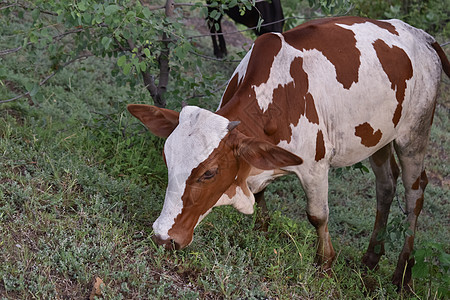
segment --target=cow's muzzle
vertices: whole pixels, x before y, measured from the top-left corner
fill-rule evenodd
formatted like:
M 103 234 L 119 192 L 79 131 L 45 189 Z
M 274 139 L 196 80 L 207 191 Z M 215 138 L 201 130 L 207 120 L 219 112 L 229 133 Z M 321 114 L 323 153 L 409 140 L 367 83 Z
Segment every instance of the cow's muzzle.
M 171 250 L 178 250 L 182 248 L 179 244 L 172 239 L 163 239 L 157 234 L 156 234 L 152 236 L 152 239 L 156 244 L 164 246 L 166 249 Z

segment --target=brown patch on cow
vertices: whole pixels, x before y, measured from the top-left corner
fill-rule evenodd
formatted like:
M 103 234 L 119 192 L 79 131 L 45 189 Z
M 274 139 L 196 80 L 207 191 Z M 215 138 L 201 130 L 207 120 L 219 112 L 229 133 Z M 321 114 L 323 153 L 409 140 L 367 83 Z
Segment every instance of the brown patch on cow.
M 305 115 L 309 122 L 316 124 L 319 124 L 319 119 L 315 105 L 314 100 L 311 94 L 309 93 L 308 92 L 305 96 Z
M 421 174 L 420 188 L 421 186 L 422 190 L 426 190 L 425 189 L 428 184 L 428 178 L 424 169 Z
M 377 25 L 379 27 L 388 31 L 392 34 L 398 35 L 400 34 L 396 31 L 395 26 L 389 23 L 384 21 L 374 20 L 366 18 L 356 17 L 343 17 L 341 18 L 336 18 L 335 21 L 338 24 L 343 24 L 348 25 L 359 24 L 367 22 Z
M 411 187 L 413 190 L 417 190 L 419 189 L 420 179 L 420 175 L 412 185 Z
M 406 81 L 412 78 L 413 74 L 413 70 L 411 61 L 404 50 L 396 46 L 390 47 L 382 40 L 379 39 L 372 43 L 383 69 L 390 81 L 392 90 L 396 91 L 396 97 L 398 104 L 392 120 L 394 124 L 394 127 L 396 127 L 401 117 L 402 109 L 402 104 L 404 100 L 407 85 Z
M 424 200 L 424 196 L 423 192 L 420 198 L 416 200 L 416 202 L 414 210 L 414 214 L 418 217 L 423 207 Z
M 399 33 L 396 30 L 394 25 L 390 24 L 390 23 L 377 20 L 368 20 L 366 21 L 374 24 L 381 28 L 382 28 L 388 31 L 393 34 L 397 35 L 398 37 Z
M 230 81 L 222 98 L 221 107 L 227 104 L 231 99 L 235 93 L 237 91 L 238 87 L 239 74 L 237 72 Z
M 270 73 L 271 68 L 275 57 L 279 52 L 281 50 L 282 44 L 280 37 L 274 34 L 266 34 L 259 37 L 255 42 L 249 62 L 244 81 L 250 80 L 251 84 L 247 86 L 255 85 L 258 86 L 265 82 L 269 79 Z M 247 74 L 251 74 L 251 76 L 247 76 Z
M 268 120 L 264 127 L 264 133 L 268 135 L 269 136 L 273 135 L 277 131 L 278 127 L 276 122 L 274 118 L 273 120 L 272 118 Z
M 353 83 L 357 84 L 360 64 L 360 52 L 356 45 L 355 34 L 350 30 L 341 27 L 336 24 L 338 22 L 345 22 L 346 19 L 332 18 L 319 21 L 309 22 L 283 34 L 286 42 L 300 51 L 315 49 L 319 51 L 335 66 L 336 72 L 336 80 L 341 83 L 345 89 L 349 89 Z
M 435 42 L 430 45 L 434 48 L 434 49 L 438 55 L 441 61 L 442 67 L 443 70 L 448 77 L 450 77 L 450 63 L 444 51 L 440 46 L 438 42 Z
M 228 196 L 227 197 L 231 199 L 232 198 L 236 195 L 237 190 L 237 186 L 231 186 L 229 189 L 228 188 L 224 194 Z
M 319 161 L 325 157 L 325 151 L 326 151 L 324 143 L 324 139 L 323 134 L 321 130 L 319 130 L 317 134 L 316 141 L 316 148 L 315 161 Z
M 419 186 L 422 190 L 423 191 L 427 185 L 428 183 L 428 179 L 425 171 L 425 169 L 412 185 L 410 189 L 417 190 L 419 189 Z
M 285 85 L 280 84 L 272 91 L 272 97 L 277 100 L 270 103 L 266 111 L 262 112 L 256 100 L 255 90 L 249 87 L 256 85 L 252 79 L 258 75 L 253 75 L 252 71 L 248 70 L 244 81 L 240 86 L 246 87 L 238 90 L 229 104 L 221 108 L 217 113 L 225 117 L 236 119 L 236 116 L 246 125 L 239 128 L 242 133 L 248 136 L 256 136 L 276 145 L 282 140 L 288 143 L 291 141 L 292 132 L 292 128 L 289 124 L 296 126 L 303 114 L 311 123 L 318 124 L 319 119 L 312 96 L 308 92 L 309 87 L 307 74 L 303 69 L 303 58 L 297 57 L 291 62 L 290 69 L 290 75 L 295 80 Z M 258 53 L 255 44 L 252 56 Z M 243 109 L 241 103 L 246 103 Z
M 321 221 L 318 217 L 310 215 L 311 214 L 307 213 L 307 217 L 310 223 L 317 229 L 323 222 L 321 222 Z
M 367 147 L 372 147 L 378 144 L 382 136 L 382 132 L 378 129 L 375 133 L 371 125 L 369 123 L 365 122 L 365 123 L 359 125 L 355 127 L 355 135 L 361 138 L 361 144 L 362 144 Z

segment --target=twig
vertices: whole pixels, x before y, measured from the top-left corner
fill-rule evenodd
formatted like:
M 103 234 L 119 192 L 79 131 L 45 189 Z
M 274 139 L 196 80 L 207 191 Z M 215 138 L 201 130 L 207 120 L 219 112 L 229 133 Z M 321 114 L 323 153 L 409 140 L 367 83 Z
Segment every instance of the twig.
M 189 51 L 190 53 L 206 59 L 222 62 L 228 63 L 231 62 L 239 62 L 242 60 L 230 60 L 222 59 L 214 57 L 208 56 L 198 53 L 197 53 L 194 51 Z
M 39 86 L 42 86 L 58 72 L 68 65 L 73 63 L 74 62 L 94 55 L 90 53 L 88 54 L 82 55 L 76 58 L 69 61 L 64 64 L 57 70 L 43 79 L 39 84 Z M 29 91 L 25 93 L 12 98 L 11 99 L 3 100 L 0 101 L 0 104 L 10 102 L 21 98 L 26 96 L 30 95 L 30 92 Z
M 0 7 L 0 10 L 6 9 L 12 7 L 19 7 L 27 10 L 34 9 L 34 8 L 27 6 L 21 3 L 12 3 L 4 1 L 5 2 L 1 2 L 0 4 L 4 4 L 8 5 L 4 7 Z M 35 8 L 39 9 L 40 13 L 46 14 L 54 16 L 58 16 L 58 14 L 56 13 L 44 10 L 42 10 L 38 7 L 36 6 Z
M 202 98 L 208 96 L 207 94 L 195 95 L 195 92 L 194 95 L 191 96 L 186 98 L 185 100 L 187 100 L 195 98 Z M 226 82 L 219 86 L 215 89 L 211 92 L 213 93 L 216 92 L 220 90 L 229 83 L 228 82 L 227 80 Z
M 62 39 L 64 37 L 70 34 L 77 33 L 84 31 L 87 28 L 77 28 L 79 29 L 71 30 L 67 31 L 63 33 L 52 37 L 52 38 L 54 41 L 58 41 Z M 20 46 L 16 48 L 3 50 L 0 50 L 0 56 L 4 56 L 9 54 L 17 52 L 26 47 L 35 43 L 31 42 L 29 42 L 25 45 L 27 46 Z

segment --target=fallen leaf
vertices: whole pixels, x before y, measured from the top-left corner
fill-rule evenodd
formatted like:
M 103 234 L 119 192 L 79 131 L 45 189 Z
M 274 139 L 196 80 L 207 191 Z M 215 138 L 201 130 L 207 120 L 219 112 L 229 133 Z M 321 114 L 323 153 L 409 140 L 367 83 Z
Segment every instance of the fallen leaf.
M 104 284 L 101 278 L 97 277 L 95 277 L 93 284 L 93 285 L 89 298 L 89 300 L 94 300 L 96 296 L 101 296 L 102 294 L 102 289 L 104 286 Z

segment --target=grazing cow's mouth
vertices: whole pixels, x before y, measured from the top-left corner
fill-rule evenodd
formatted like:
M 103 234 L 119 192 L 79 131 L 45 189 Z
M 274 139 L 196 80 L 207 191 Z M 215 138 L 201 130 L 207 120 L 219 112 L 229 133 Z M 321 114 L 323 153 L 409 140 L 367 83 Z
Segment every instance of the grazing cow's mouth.
M 172 239 L 162 239 L 158 234 L 154 234 L 152 237 L 152 240 L 158 245 L 163 246 L 168 250 L 179 250 L 183 248 L 183 247 Z

